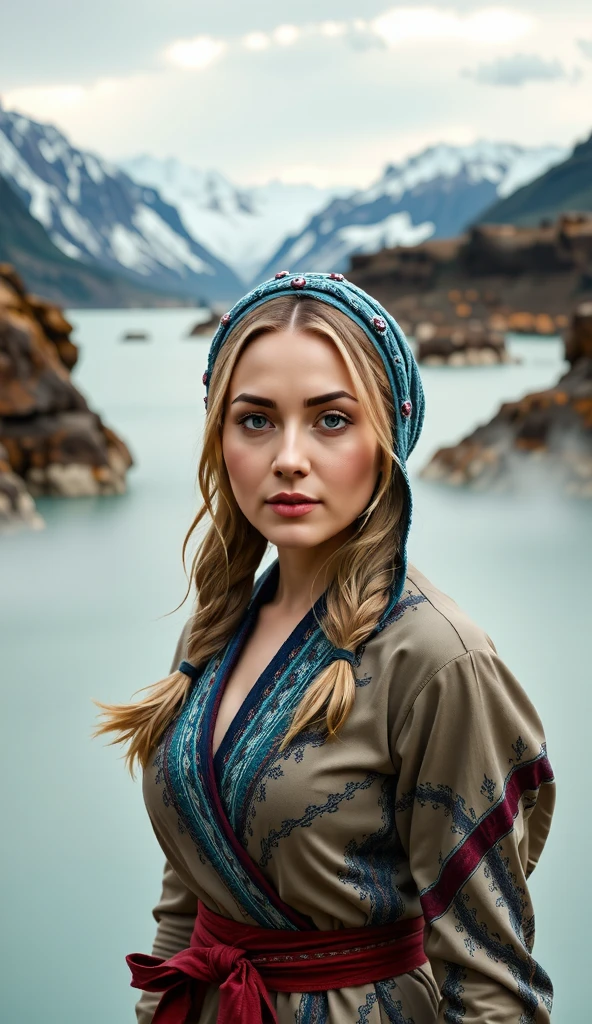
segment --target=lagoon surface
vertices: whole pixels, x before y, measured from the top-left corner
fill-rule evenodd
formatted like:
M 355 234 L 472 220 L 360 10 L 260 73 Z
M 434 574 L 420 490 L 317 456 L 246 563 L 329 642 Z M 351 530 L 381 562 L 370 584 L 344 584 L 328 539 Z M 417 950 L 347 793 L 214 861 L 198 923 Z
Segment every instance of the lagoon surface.
M 197 507 L 195 476 L 203 415 L 203 376 L 209 340 L 185 337 L 197 317 L 195 310 L 71 312 L 81 356 L 73 377 L 96 411 L 128 442 L 136 461 L 125 497 L 39 501 L 46 530 L 0 537 L 0 618 L 3 809 L 0 848 L 2 888 L 1 969 L 2 1021 L 18 1024 L 132 1024 L 137 993 L 130 989 L 125 953 L 150 950 L 154 931 L 151 909 L 159 895 L 163 858 L 145 812 L 139 783 L 130 781 L 118 749 L 89 738 L 96 712 L 90 698 L 121 702 L 166 673 L 187 610 L 166 616 L 184 596 L 185 580 L 180 559 L 181 543 Z M 558 803 L 550 838 L 530 882 L 538 924 L 534 952 L 556 985 L 553 1024 L 585 1024 L 589 1019 L 588 969 L 592 902 L 588 883 L 592 812 L 587 802 L 591 656 L 586 644 L 591 625 L 592 503 L 565 500 L 543 493 L 491 495 L 442 488 L 417 480 L 417 472 L 435 448 L 454 442 L 496 411 L 500 402 L 555 382 L 564 365 L 560 340 L 512 339 L 511 348 L 524 362 L 496 367 L 428 368 L 423 372 L 427 405 L 426 427 L 409 465 L 416 498 L 409 558 L 483 626 L 536 705 L 546 729 L 550 758 L 558 778 Z M 123 331 L 147 330 L 150 341 L 122 343 Z M 463 737 L 451 737 L 461 756 Z

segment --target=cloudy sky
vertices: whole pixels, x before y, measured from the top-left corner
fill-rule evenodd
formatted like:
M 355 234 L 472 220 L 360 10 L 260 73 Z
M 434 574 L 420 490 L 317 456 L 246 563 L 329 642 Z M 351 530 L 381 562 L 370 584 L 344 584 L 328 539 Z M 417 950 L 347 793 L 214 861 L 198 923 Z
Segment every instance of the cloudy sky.
M 261 0 L 106 0 L 94 5 L 69 0 L 33 0 L 5 5 L 0 40 L 0 96 L 5 107 L 57 125 L 77 144 L 113 160 L 146 152 L 162 157 L 175 156 L 198 167 L 219 169 L 240 184 L 272 179 L 358 186 L 370 183 L 385 163 L 399 160 L 434 142 L 467 143 L 481 138 L 537 144 L 571 144 L 592 132 L 592 0 L 519 0 L 506 6 L 476 0 L 455 4 L 440 0 L 389 5 L 389 0 L 299 0 L 290 4 Z

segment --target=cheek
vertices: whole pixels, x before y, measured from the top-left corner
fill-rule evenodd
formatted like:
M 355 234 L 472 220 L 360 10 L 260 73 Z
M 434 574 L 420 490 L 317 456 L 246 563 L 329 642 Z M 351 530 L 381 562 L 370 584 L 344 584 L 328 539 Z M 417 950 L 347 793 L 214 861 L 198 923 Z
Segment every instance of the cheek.
M 372 490 L 374 486 L 379 467 L 379 458 L 376 444 L 373 438 L 362 442 L 346 446 L 325 463 L 325 474 L 326 481 L 331 483 L 332 488 L 341 492 L 345 495 L 349 494 L 353 495 L 367 489 Z
M 223 435 L 222 444 L 223 457 L 233 490 L 240 491 L 245 490 L 252 491 L 252 486 L 259 474 L 260 470 L 261 456 L 257 449 L 241 443 L 239 439 Z

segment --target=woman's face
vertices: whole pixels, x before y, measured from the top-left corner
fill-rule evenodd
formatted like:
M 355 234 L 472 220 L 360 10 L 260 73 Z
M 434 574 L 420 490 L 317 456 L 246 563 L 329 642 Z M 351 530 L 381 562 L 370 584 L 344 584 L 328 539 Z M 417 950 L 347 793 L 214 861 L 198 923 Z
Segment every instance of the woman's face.
M 358 399 L 350 374 L 335 344 L 307 331 L 268 332 L 249 344 L 239 359 L 232 376 L 226 400 L 222 443 L 225 462 L 235 499 L 249 522 L 277 548 L 312 548 L 349 535 L 353 523 L 370 502 L 380 470 L 381 454 L 375 433 Z

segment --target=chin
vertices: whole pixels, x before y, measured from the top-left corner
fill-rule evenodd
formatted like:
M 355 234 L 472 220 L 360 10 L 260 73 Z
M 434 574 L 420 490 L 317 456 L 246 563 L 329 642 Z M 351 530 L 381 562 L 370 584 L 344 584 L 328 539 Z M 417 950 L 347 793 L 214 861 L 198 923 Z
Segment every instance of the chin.
M 278 548 L 291 549 L 300 549 L 304 550 L 319 547 L 329 541 L 340 532 L 340 530 L 319 532 L 318 530 L 300 529 L 291 526 L 285 529 L 269 531 L 267 535 L 268 540 Z

